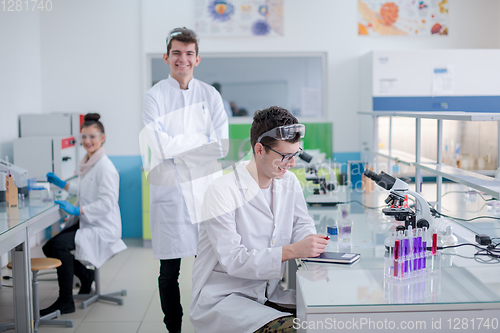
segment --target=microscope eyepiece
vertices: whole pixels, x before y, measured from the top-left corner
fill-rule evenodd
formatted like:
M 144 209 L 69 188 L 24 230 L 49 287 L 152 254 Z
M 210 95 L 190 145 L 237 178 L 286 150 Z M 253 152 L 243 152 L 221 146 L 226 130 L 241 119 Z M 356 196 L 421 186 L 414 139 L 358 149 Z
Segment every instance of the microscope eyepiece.
M 377 182 L 381 179 L 380 178 L 376 173 L 369 169 L 367 169 L 364 171 L 364 175 L 369 178 L 376 182 Z
M 397 179 L 382 171 L 379 175 L 368 169 L 366 169 L 364 173 L 365 176 L 373 180 L 378 185 L 387 190 L 391 190 L 395 183 Z
M 303 152 L 299 155 L 299 159 L 300 158 L 306 162 L 306 163 L 310 163 L 313 157 L 305 152 Z

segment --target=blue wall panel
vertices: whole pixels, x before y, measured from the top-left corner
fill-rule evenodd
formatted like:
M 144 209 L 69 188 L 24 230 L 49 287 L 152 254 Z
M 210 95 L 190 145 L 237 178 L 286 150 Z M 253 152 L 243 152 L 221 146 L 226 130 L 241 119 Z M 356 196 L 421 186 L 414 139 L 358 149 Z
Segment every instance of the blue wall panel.
M 141 173 L 142 161 L 140 156 L 109 156 L 109 157 L 119 171 L 120 179 L 120 184 L 119 199 L 122 222 L 122 238 L 142 238 L 142 196 Z
M 341 152 L 335 153 L 335 151 L 333 154 L 333 158 L 334 162 L 341 163 L 341 172 L 347 172 L 347 162 L 350 161 L 357 161 L 361 160 L 361 156 L 360 152 Z

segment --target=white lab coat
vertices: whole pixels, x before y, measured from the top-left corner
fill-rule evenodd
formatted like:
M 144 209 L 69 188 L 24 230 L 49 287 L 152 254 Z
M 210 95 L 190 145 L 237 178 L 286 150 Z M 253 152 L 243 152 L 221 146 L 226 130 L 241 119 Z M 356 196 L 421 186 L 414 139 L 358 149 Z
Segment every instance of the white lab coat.
M 198 255 L 194 262 L 192 281 L 193 285 L 190 318 L 195 330 L 200 333 L 218 332 L 253 332 L 272 320 L 289 315 L 264 305 L 267 300 L 285 306 L 295 304 L 295 290 L 282 290 L 278 283 L 282 277 L 285 265 L 282 261 L 282 247 L 300 240 L 310 234 L 316 233 L 314 222 L 308 213 L 300 184 L 293 173 L 287 172 L 282 180 L 273 180 L 273 214 L 259 187 L 246 168 L 247 163 L 243 162 L 236 167 L 235 171 L 216 180 L 206 192 L 203 210 L 209 220 L 200 223 L 200 237 L 198 245 Z
M 75 236 L 75 258 L 83 262 L 87 262 L 98 268 L 114 255 L 128 248 L 121 239 L 122 226 L 118 202 L 119 190 L 119 176 L 115 167 L 109 158 L 105 155 L 99 159 L 87 173 L 80 177 L 78 183 L 71 183 L 68 189 L 68 193 L 77 195 L 77 200 L 75 206 L 80 206 L 84 214 L 79 217 L 80 225 Z M 77 222 L 77 216 L 72 216 L 68 222 L 67 228 Z
M 214 174 L 206 177 L 192 174 L 206 169 L 208 164 L 200 164 L 199 158 L 207 151 L 206 147 L 214 144 L 218 147 L 220 140 L 228 138 L 228 123 L 221 96 L 213 87 L 193 78 L 189 83 L 187 90 L 180 89 L 179 83 L 170 76 L 166 80 L 162 80 L 146 92 L 142 116 L 145 127 L 141 134 L 145 135 L 149 147 L 141 150 L 151 150 L 151 169 L 148 178 L 150 185 L 150 219 L 153 254 L 156 259 L 165 259 L 180 258 L 195 255 L 198 236 L 198 223 L 204 193 L 210 182 L 218 175 Z M 217 147 L 217 156 L 203 156 L 207 160 L 213 161 L 223 156 Z M 192 177 L 197 178 L 192 181 L 184 181 Z M 219 167 L 219 175 L 223 174 Z

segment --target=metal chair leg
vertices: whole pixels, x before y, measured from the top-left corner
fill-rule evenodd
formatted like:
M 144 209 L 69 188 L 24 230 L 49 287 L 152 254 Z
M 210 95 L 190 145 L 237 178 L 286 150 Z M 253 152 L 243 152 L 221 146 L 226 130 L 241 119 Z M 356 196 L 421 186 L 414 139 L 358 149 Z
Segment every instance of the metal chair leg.
M 38 281 L 37 276 L 38 271 L 34 270 L 32 272 L 32 281 L 33 303 L 34 325 L 34 333 L 37 333 L 39 325 L 56 325 L 60 326 L 73 327 L 73 320 L 55 320 L 52 318 L 58 318 L 62 315 L 59 310 L 46 315 L 40 318 L 39 300 L 38 287 Z M 0 332 L 3 332 L 7 330 L 12 330 L 16 328 L 13 322 L 8 324 L 0 324 Z
M 38 289 L 38 284 L 37 275 L 38 271 L 33 271 L 32 283 L 33 297 L 33 302 L 34 324 L 34 332 L 37 333 L 39 325 L 55 325 L 60 326 L 73 327 L 73 320 L 55 320 L 52 318 L 59 318 L 61 314 L 59 310 L 57 310 L 40 318 L 39 300 Z
M 0 324 L 0 332 L 5 332 L 7 330 L 14 330 L 15 328 L 15 327 L 14 323 L 9 323 L 7 324 Z
M 94 275 L 94 279 L 96 287 L 95 292 L 91 294 L 85 295 L 78 295 L 77 299 L 80 299 L 84 297 L 88 298 L 82 302 L 81 307 L 83 309 L 97 301 L 100 300 L 111 302 L 113 302 L 119 305 L 123 305 L 124 301 L 122 298 L 112 296 L 118 295 L 125 296 L 127 293 L 125 289 L 117 291 L 101 294 L 100 278 L 99 269 L 95 267 Z

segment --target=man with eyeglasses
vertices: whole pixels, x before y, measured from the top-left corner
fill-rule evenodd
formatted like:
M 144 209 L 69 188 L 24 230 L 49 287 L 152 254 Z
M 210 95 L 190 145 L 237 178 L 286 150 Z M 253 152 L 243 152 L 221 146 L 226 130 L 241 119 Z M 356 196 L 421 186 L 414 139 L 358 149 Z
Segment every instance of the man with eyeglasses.
M 193 267 L 193 285 L 190 312 L 191 322 L 197 332 L 293 332 L 293 316 L 295 312 L 295 290 L 283 290 L 279 284 L 284 272 L 285 262 L 292 259 L 317 256 L 325 251 L 328 240 L 325 236 L 316 234 L 314 222 L 308 213 L 301 186 L 295 175 L 287 170 L 295 165 L 295 158 L 301 153 L 300 140 L 305 135 L 305 127 L 288 111 L 278 106 L 255 112 L 251 129 L 250 140 L 253 152 L 251 161 L 239 163 L 232 172 L 214 181 L 206 191 L 203 206 L 204 221 L 200 225 L 200 236 L 198 246 L 198 254 Z
M 207 146 L 216 147 L 218 155 L 213 160 L 222 157 L 218 147 L 221 140 L 228 138 L 228 123 L 221 96 L 214 87 L 198 80 L 193 77 L 194 68 L 201 62 L 198 52 L 198 39 L 194 31 L 184 28 L 176 28 L 170 32 L 166 40 L 167 52 L 163 56 L 164 62 L 170 67 L 170 74 L 168 78 L 159 82 L 147 91 L 145 95 L 142 116 L 145 127 L 142 133 L 146 133 L 148 146 L 143 153 L 141 144 L 141 153 L 151 154 L 151 162 L 148 177 L 150 184 L 150 219 L 153 254 L 156 259 L 160 259 L 159 289 L 161 305 L 164 315 L 164 322 L 169 332 L 181 332 L 183 310 L 180 301 L 180 293 L 178 280 L 182 258 L 196 255 L 196 249 L 198 237 L 198 221 L 194 217 L 196 208 L 201 206 L 204 190 L 210 183 L 211 176 L 201 177 L 185 182 L 186 177 L 191 178 L 194 171 L 205 170 L 207 165 L 192 161 L 208 150 Z

